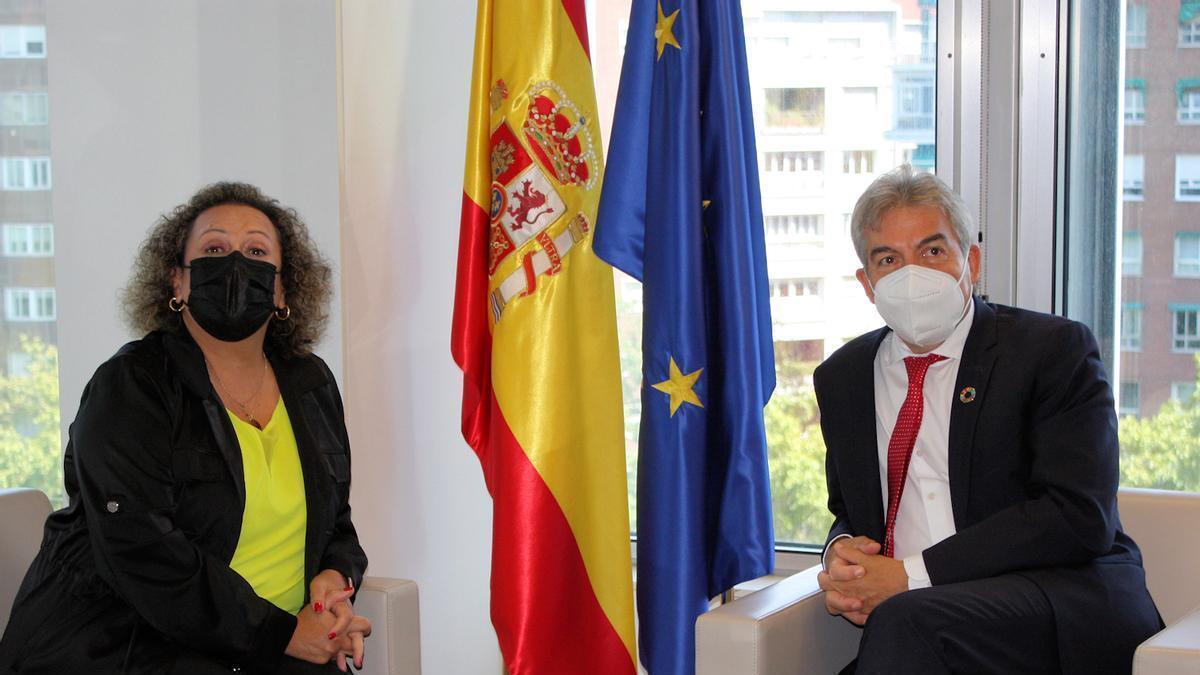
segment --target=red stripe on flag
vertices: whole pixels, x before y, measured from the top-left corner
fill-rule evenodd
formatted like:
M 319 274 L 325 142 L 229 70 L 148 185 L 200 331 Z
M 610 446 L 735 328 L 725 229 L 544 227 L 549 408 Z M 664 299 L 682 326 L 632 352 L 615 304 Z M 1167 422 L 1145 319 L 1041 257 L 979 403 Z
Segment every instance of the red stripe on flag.
M 564 9 L 568 16 L 574 28 L 578 38 L 585 53 L 590 61 L 590 49 L 586 21 L 585 0 L 562 0 Z
M 493 398 L 491 402 L 491 451 L 494 455 L 492 486 L 494 505 L 493 527 L 492 618 L 510 675 L 557 673 L 612 675 L 633 674 L 635 670 L 632 657 L 597 600 L 570 526 L 554 497 L 511 432 Z
M 491 361 L 491 337 L 488 324 L 487 288 L 488 284 L 487 268 L 489 215 L 464 192 L 461 218 L 457 276 L 451 339 L 451 352 L 456 363 L 463 372 L 462 432 L 465 439 L 475 451 L 483 465 L 485 478 L 491 492 L 490 459 L 486 452 L 485 441 L 488 437 L 488 401 L 491 397 L 490 371 Z
M 490 373 L 492 339 L 488 328 L 487 275 L 488 215 L 464 193 L 460 238 L 458 274 L 451 342 L 452 355 L 464 374 L 462 433 L 480 459 L 485 479 L 494 501 L 491 615 L 510 675 L 539 675 L 543 673 L 632 674 L 636 671 L 629 652 L 597 600 L 571 527 L 552 493 L 511 432 L 491 392 Z

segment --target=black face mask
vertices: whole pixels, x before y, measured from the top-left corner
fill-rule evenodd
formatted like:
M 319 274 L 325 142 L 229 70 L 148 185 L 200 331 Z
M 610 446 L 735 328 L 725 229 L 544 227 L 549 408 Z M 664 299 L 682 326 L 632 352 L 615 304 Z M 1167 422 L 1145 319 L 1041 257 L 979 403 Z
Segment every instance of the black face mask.
M 272 263 L 249 259 L 237 251 L 225 256 L 198 257 L 183 268 L 191 270 L 189 297 L 186 304 L 193 318 L 206 332 L 222 341 L 235 342 L 247 338 L 262 326 L 275 310 L 274 300 L 276 268 Z

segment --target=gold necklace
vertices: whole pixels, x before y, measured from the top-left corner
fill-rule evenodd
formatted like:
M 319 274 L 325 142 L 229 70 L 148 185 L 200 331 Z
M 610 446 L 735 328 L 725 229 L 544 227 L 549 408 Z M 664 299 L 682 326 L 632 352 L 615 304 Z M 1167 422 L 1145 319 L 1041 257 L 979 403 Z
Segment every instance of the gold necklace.
M 248 423 L 261 430 L 263 426 L 256 418 L 249 407 L 261 390 L 264 383 L 269 363 L 264 354 L 263 359 L 263 369 L 257 384 L 246 400 L 238 400 L 223 382 L 216 370 L 205 356 L 205 361 L 207 369 L 214 379 L 219 389 L 240 409 L 242 417 L 247 418 Z

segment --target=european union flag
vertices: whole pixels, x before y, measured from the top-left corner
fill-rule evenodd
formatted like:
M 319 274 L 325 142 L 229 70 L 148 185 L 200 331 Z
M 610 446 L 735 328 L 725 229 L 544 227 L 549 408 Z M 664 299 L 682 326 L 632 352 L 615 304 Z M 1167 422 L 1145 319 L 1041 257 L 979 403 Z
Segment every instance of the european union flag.
M 643 380 L 638 479 L 638 605 L 642 661 L 652 675 L 694 673 L 694 623 L 713 597 L 741 582 L 772 571 L 774 543 L 763 409 L 775 386 L 768 285 L 752 109 L 739 0 L 634 0 L 594 244 L 597 254 L 643 282 Z

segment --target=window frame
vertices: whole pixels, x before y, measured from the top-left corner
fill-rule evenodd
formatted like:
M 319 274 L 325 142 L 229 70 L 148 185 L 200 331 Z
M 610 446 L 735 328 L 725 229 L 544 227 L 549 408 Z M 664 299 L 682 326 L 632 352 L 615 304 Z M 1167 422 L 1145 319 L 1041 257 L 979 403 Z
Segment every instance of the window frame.
M 38 258 L 54 256 L 54 232 L 53 225 L 49 223 L 3 223 L 0 232 L 3 256 L 13 258 Z M 42 242 L 47 245 L 39 247 Z
M 1170 313 L 1171 353 L 1188 354 L 1200 352 L 1200 304 L 1178 303 L 1170 303 L 1169 307 Z M 1192 315 L 1191 325 L 1193 332 L 1189 332 L 1186 325 L 1183 332 L 1179 332 L 1179 314 L 1184 314 L 1186 323 L 1186 315 Z M 1184 343 L 1180 347 L 1180 342 Z
M 1200 202 L 1200 154 L 1175 154 L 1175 168 L 1174 187 L 1175 201 L 1182 202 Z M 1183 169 L 1187 165 L 1190 170 L 1187 177 L 1183 177 Z
M 1200 231 L 1187 231 L 1185 232 L 1177 232 L 1174 239 L 1173 276 L 1177 278 L 1200 278 Z M 1184 257 L 1182 249 L 1185 241 L 1191 241 L 1196 248 L 1194 257 Z M 1189 269 L 1180 269 L 1186 265 Z
M 1141 352 L 1143 347 L 1144 304 L 1140 302 L 1123 302 L 1121 307 L 1120 330 L 1120 351 L 1135 352 Z
M 25 323 L 52 322 L 57 320 L 56 287 L 4 287 L 4 304 L 5 320 L 14 323 Z M 48 300 L 50 308 L 49 314 L 42 311 Z

